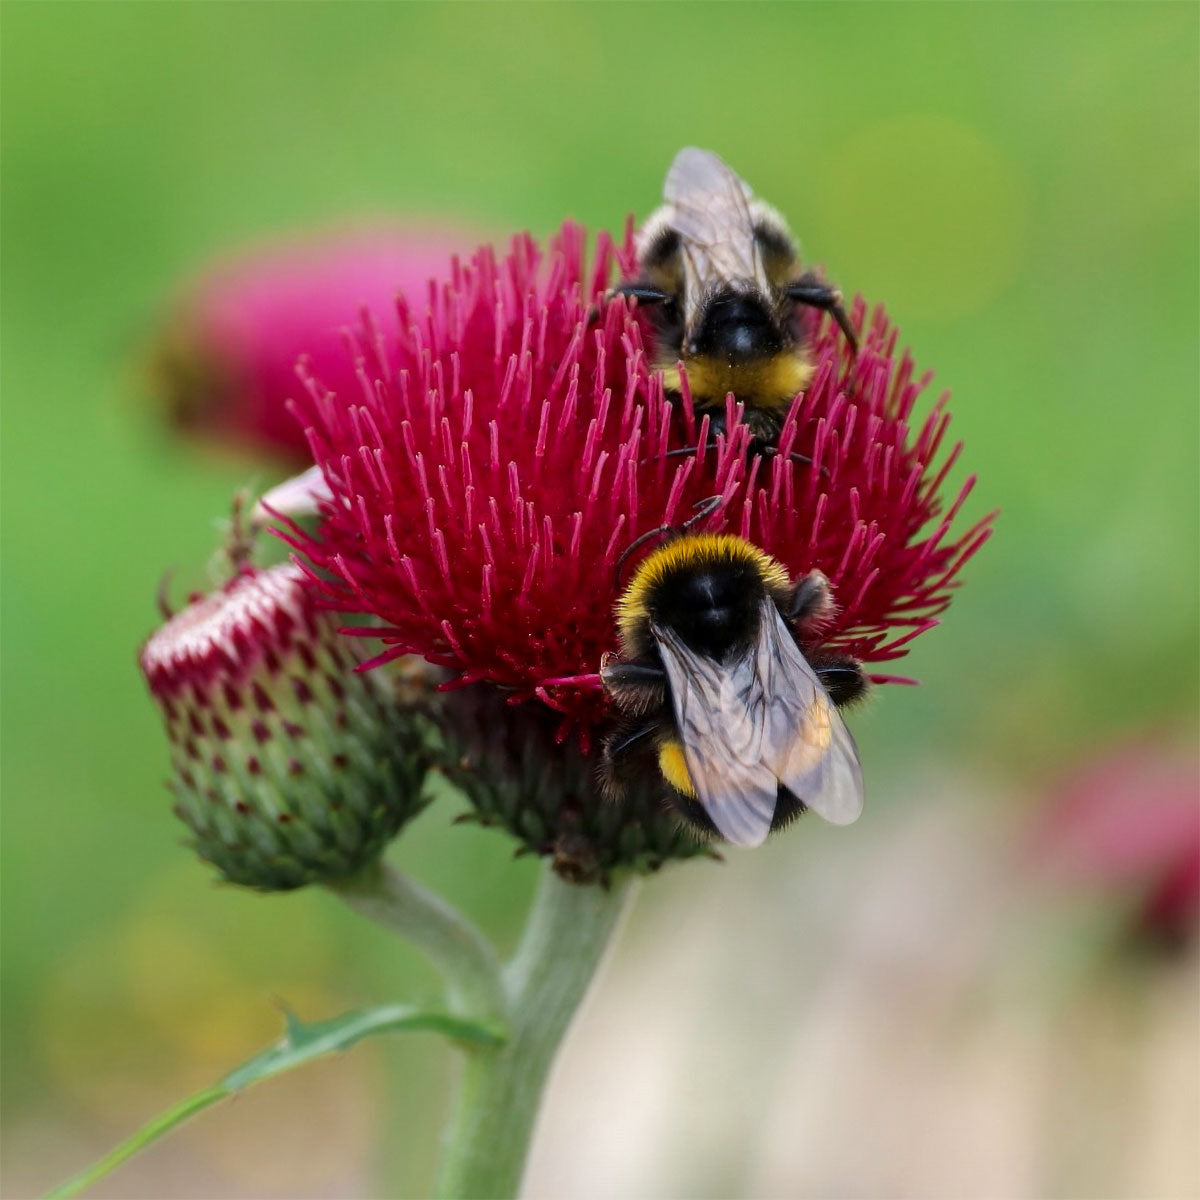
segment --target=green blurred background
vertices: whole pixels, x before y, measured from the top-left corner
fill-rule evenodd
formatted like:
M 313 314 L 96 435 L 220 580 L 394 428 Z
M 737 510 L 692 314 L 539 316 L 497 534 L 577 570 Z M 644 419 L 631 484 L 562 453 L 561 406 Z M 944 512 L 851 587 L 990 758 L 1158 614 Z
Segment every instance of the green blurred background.
M 3 6 L 3 987 L 7 1195 L 28 1195 L 65 1174 L 187 1088 L 206 1082 L 275 1034 L 278 997 L 314 1017 L 373 1000 L 434 994 L 426 966 L 316 893 L 266 899 L 220 888 L 181 850 L 163 787 L 166 746 L 135 666 L 135 648 L 156 623 L 152 593 L 165 566 L 198 584 L 232 490 L 255 476 L 255 464 L 206 455 L 161 433 L 137 368 L 142 339 L 177 278 L 229 246 L 358 214 L 435 214 L 487 230 L 549 232 L 567 214 L 597 229 L 654 206 L 669 158 L 684 143 L 714 148 L 788 217 L 808 250 L 847 289 L 887 303 L 918 359 L 950 390 L 965 468 L 981 476 L 969 516 L 1000 506 L 1004 516 L 945 621 L 903 663 L 925 686 L 888 690 L 856 724 L 872 790 L 867 823 L 852 831 L 796 830 L 753 859 L 680 868 L 645 886 L 614 976 L 659 980 L 637 994 L 658 1021 L 706 1002 L 661 965 L 684 944 L 694 964 L 720 960 L 736 930 L 712 925 L 716 889 L 751 906 L 762 934 L 735 995 L 678 1024 L 702 1037 L 750 993 L 788 993 L 772 942 L 782 927 L 812 930 L 812 882 L 835 860 L 845 896 L 870 893 L 885 830 L 904 832 L 906 806 L 1011 829 L 1058 773 L 1135 734 L 1194 743 L 1197 700 L 1198 9 L 1193 3 L 551 5 L 9 3 Z M 453 1073 L 442 1046 L 392 1040 L 270 1086 L 209 1117 L 105 1185 L 107 1195 L 420 1195 L 429 1185 L 436 1134 Z M 433 808 L 395 847 L 396 857 L 511 943 L 534 878 L 499 835 L 450 827 L 448 803 Z M 682 1127 L 657 1194 L 718 1195 L 768 1188 L 744 1144 L 710 1163 Z M 548 1146 L 530 1184 L 548 1195 L 606 1195 L 603 1171 L 582 1185 Z M 630 1071 L 614 1026 L 585 1019 L 577 1038 L 602 1073 Z M 851 1160 L 821 1177 L 783 1177 L 783 1190 L 869 1191 Z M 1043 1005 L 1047 971 L 1028 965 L 1005 1010 L 1018 1023 Z M 1072 1159 L 1054 1180 L 1034 1171 L 1028 1194 L 1083 1193 Z M 698 1077 L 688 1068 L 663 1093 L 663 1108 L 681 1105 Z M 1074 954 L 1027 932 L 1043 962 Z M 832 960 L 813 952 L 808 978 L 827 979 Z M 1068 1117 L 1090 1130 L 1088 1088 Z M 806 942 L 837 943 L 831 914 Z M 892 1176 L 893 1195 L 938 1188 Z M 642 1161 L 618 1139 L 605 1162 Z M 971 978 L 991 996 L 1004 989 L 982 969 Z M 623 1195 L 655 1194 L 634 1171 Z M 779 1091 L 738 1101 L 753 1112 Z

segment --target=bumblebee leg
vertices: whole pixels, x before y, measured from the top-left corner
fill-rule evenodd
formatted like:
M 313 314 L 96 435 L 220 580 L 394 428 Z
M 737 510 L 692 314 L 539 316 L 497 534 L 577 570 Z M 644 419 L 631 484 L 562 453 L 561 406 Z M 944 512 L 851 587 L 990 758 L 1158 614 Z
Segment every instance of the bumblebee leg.
M 661 728 L 661 719 L 656 716 L 634 720 L 620 720 L 603 739 L 598 766 L 598 774 L 602 789 L 609 800 L 618 803 L 624 800 L 631 784 L 646 778 L 655 779 L 659 774 L 654 760 L 655 739 Z
M 636 663 L 612 662 L 601 669 L 601 681 L 606 691 L 620 709 L 633 714 L 645 714 L 662 707 L 666 698 L 666 676 L 662 668 Z
M 606 688 L 652 684 L 661 687 L 666 678 L 664 669 L 653 665 L 629 662 L 613 662 L 603 667 L 601 677 Z
M 682 793 L 667 785 L 670 802 L 678 814 L 691 829 L 693 836 L 721 840 L 720 832 L 699 801 Z
M 659 458 L 694 457 L 699 453 L 699 447 L 684 447 L 669 451 L 660 456 L 655 456 L 654 459 L 648 458 L 641 460 L 643 462 L 655 461 Z
M 691 447 L 684 447 L 669 451 L 660 456 L 654 456 L 640 460 L 643 462 L 656 461 L 660 458 L 692 457 L 698 455 L 707 448 L 707 442 L 702 445 Z M 723 432 L 723 417 L 720 429 L 714 429 L 715 420 L 710 421 L 709 433 L 713 436 L 718 433 Z
M 768 444 L 752 445 L 752 452 L 767 458 L 774 457 L 780 453 L 779 448 Z M 804 466 L 812 466 L 814 462 L 811 458 L 795 452 L 790 452 L 789 457 L 792 462 Z M 820 473 L 827 476 L 829 472 L 823 465 L 820 469 Z
M 603 301 L 590 305 L 586 317 L 586 323 L 590 326 L 598 320 L 607 301 L 620 296 L 637 300 L 640 307 L 645 307 L 662 302 L 669 298 L 667 294 L 658 289 L 632 282 L 616 286 L 607 292 Z
M 644 306 L 661 303 L 669 298 L 668 294 L 660 289 L 634 281 L 622 284 L 612 289 L 611 295 L 636 299 L 640 306 Z
M 812 664 L 830 698 L 838 708 L 851 704 L 862 698 L 868 687 L 868 682 L 860 664 L 854 659 L 848 656 L 829 658 Z
M 842 297 L 839 291 L 820 281 L 818 277 L 810 273 L 805 275 L 788 288 L 788 296 L 798 303 L 829 312 L 835 320 L 855 353 L 858 349 L 858 340 L 842 303 Z
M 624 756 L 633 751 L 641 748 L 644 741 L 656 732 L 657 722 L 652 719 L 635 724 L 622 726 L 612 734 L 606 744 L 605 753 L 610 759 L 614 760 Z
M 827 578 L 819 571 L 813 570 L 795 583 L 785 616 L 793 622 L 803 625 L 818 620 L 827 618 L 832 614 L 833 604 L 831 592 Z

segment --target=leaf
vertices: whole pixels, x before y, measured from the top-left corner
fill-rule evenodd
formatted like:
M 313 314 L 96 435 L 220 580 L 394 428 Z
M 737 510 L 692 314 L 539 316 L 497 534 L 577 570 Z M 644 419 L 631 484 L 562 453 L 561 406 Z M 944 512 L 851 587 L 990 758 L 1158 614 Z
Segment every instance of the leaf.
M 364 1037 L 383 1032 L 428 1030 L 441 1033 L 455 1040 L 476 1045 L 498 1045 L 504 1040 L 503 1035 L 492 1027 L 444 1014 L 426 1012 L 403 1005 L 385 1005 L 310 1024 L 301 1023 L 291 1012 L 285 1012 L 286 1032 L 280 1043 L 261 1052 L 222 1079 L 219 1084 L 232 1093 L 261 1080 L 294 1068 L 324 1054 L 349 1048 Z
M 301 1066 L 325 1054 L 348 1049 L 364 1038 L 383 1032 L 435 1031 L 466 1045 L 500 1045 L 506 1035 L 496 1027 L 438 1012 L 429 1012 L 403 1005 L 383 1005 L 308 1024 L 301 1022 L 291 1011 L 285 1011 L 285 1033 L 278 1043 L 257 1054 L 211 1086 L 186 1098 L 150 1121 L 98 1161 L 46 1194 L 46 1200 L 57 1200 L 78 1195 L 128 1159 L 205 1108 L 256 1083 Z

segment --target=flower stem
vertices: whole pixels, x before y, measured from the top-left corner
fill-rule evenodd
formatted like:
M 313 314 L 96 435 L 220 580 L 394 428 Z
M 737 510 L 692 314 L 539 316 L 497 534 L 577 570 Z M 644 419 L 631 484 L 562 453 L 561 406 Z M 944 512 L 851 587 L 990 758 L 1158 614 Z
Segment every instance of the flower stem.
M 561 1041 L 590 984 L 632 890 L 632 879 L 621 879 L 610 888 L 565 883 L 546 866 L 519 949 L 503 976 L 510 1037 L 503 1046 L 470 1049 L 456 1109 L 447 1135 L 435 1194 L 443 1200 L 500 1200 L 517 1195 L 545 1083 Z
M 446 976 L 449 1006 L 453 1012 L 482 1020 L 502 1020 L 505 1013 L 505 997 L 499 961 L 491 944 L 477 927 L 439 897 L 415 883 L 396 868 L 380 859 L 355 875 L 326 884 L 352 908 L 417 945 Z

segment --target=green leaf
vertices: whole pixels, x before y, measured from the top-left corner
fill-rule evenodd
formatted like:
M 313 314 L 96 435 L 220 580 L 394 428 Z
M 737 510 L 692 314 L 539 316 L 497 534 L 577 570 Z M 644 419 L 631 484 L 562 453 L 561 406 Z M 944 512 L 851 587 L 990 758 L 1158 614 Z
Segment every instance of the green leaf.
M 325 1054 L 348 1049 L 363 1038 L 385 1032 L 414 1031 L 435 1031 L 468 1046 L 500 1045 L 504 1040 L 504 1032 L 493 1026 L 437 1012 L 428 1012 L 402 1005 L 384 1005 L 309 1024 L 303 1023 L 290 1011 L 285 1012 L 285 1033 L 278 1043 L 257 1054 L 210 1087 L 196 1093 L 163 1112 L 91 1166 L 46 1194 L 46 1200 L 57 1200 L 78 1195 L 128 1159 L 205 1108 L 256 1083 L 305 1064 Z
M 222 1079 L 219 1084 L 232 1093 L 261 1080 L 294 1068 L 324 1054 L 348 1048 L 363 1038 L 380 1032 L 424 1030 L 441 1033 L 455 1040 L 474 1045 L 499 1045 L 504 1039 L 502 1033 L 491 1027 L 445 1014 L 426 1012 L 401 1005 L 388 1005 L 342 1015 L 329 1020 L 307 1024 L 301 1022 L 290 1012 L 285 1012 L 286 1030 L 280 1043 L 261 1052 Z

